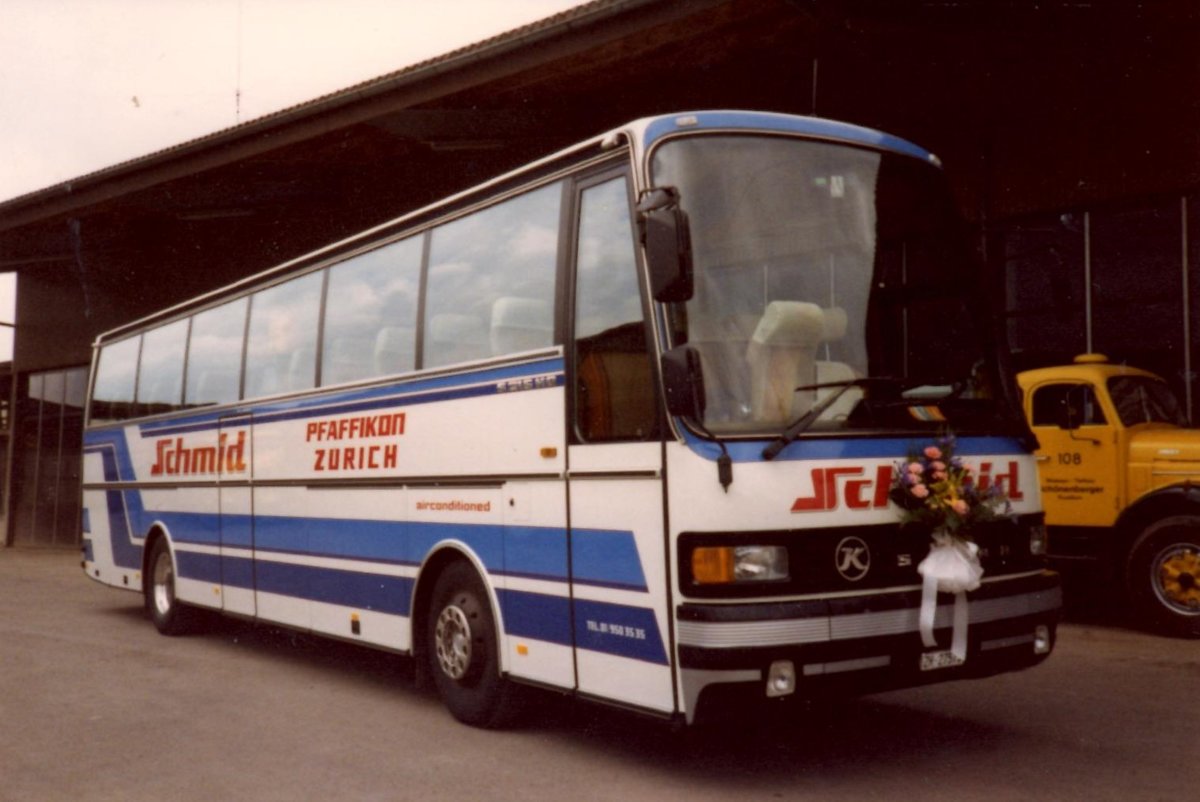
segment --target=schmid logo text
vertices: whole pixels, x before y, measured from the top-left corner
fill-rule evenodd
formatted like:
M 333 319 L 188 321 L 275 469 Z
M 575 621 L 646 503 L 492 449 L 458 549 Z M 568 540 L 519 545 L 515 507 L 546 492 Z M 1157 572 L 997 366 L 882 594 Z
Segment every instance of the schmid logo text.
M 245 460 L 245 446 L 246 432 L 238 432 L 236 443 L 229 444 L 227 433 L 220 434 L 216 445 L 198 446 L 186 446 L 183 438 L 168 438 L 158 440 L 156 444 L 157 453 L 156 460 L 150 471 L 152 476 L 164 476 L 243 473 L 248 469 Z
M 875 468 L 873 477 L 866 474 L 867 468 L 861 467 L 812 468 L 813 495 L 795 498 L 791 512 L 831 511 L 843 505 L 849 509 L 877 509 L 886 507 L 893 476 L 893 467 L 889 465 L 880 465 Z M 978 474 L 978 486 L 982 491 L 994 485 L 1001 487 L 1010 500 L 1018 501 L 1024 498 L 1019 481 L 1019 463 L 1011 460 L 1005 473 L 992 474 L 993 466 L 991 462 L 982 462 Z

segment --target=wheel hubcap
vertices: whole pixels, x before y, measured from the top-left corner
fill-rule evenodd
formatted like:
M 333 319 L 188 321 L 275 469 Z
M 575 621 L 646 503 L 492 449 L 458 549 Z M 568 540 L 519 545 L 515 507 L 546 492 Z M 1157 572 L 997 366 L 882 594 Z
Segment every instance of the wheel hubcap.
M 1200 614 L 1200 551 L 1192 544 L 1177 544 L 1162 551 L 1154 565 L 1155 590 L 1160 599 L 1168 606 L 1180 612 L 1192 614 Z
M 174 602 L 173 581 L 173 566 L 169 554 L 161 553 L 154 566 L 153 583 L 153 593 L 155 608 L 160 614 L 164 615 L 170 612 Z
M 452 679 L 457 681 L 464 678 L 471 666 L 472 654 L 472 643 L 470 623 L 467 616 L 461 608 L 455 605 L 448 605 L 441 611 L 436 623 L 434 639 L 438 662 L 443 672 Z

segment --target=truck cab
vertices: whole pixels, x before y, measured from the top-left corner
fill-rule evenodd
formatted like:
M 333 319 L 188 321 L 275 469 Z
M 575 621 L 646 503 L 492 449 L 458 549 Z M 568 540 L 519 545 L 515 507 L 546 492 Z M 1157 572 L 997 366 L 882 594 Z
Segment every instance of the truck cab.
M 1106 576 L 1120 579 L 1139 620 L 1165 632 L 1200 638 L 1200 430 L 1188 429 L 1181 408 L 1163 379 L 1150 372 L 1109 362 L 1102 354 L 1087 354 L 1077 357 L 1073 364 L 1035 369 L 1018 374 L 1023 411 L 1040 445 L 1036 452 L 1051 555 L 1057 559 L 1093 561 Z

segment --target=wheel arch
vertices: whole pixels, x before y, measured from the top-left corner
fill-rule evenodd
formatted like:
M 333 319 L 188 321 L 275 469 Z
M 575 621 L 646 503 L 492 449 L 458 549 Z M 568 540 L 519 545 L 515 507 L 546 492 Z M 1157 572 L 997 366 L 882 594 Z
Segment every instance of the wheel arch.
M 1200 515 L 1200 485 L 1178 484 L 1156 490 L 1140 498 L 1123 511 L 1117 521 L 1116 528 L 1119 532 L 1114 557 L 1117 569 L 1123 571 L 1137 538 L 1145 528 L 1155 521 L 1170 517 L 1186 515 Z
M 430 611 L 432 596 L 439 577 L 450 565 L 461 562 L 470 566 L 479 577 L 490 601 L 498 640 L 503 639 L 502 613 L 495 588 L 488 579 L 489 573 L 481 558 L 465 544 L 459 541 L 445 541 L 435 545 L 426 556 L 419 569 L 413 591 L 409 621 L 410 639 L 418 683 L 424 686 L 430 678 L 427 675 L 427 645 L 423 636 Z M 504 650 L 500 649 L 501 670 L 507 669 Z
M 168 529 L 161 521 L 156 521 L 149 527 L 142 544 L 140 575 L 141 589 L 144 594 L 148 586 L 147 580 L 150 570 L 149 561 L 155 546 L 159 540 L 166 540 L 173 562 L 176 562 L 176 555 Z M 175 565 L 176 572 L 179 566 Z

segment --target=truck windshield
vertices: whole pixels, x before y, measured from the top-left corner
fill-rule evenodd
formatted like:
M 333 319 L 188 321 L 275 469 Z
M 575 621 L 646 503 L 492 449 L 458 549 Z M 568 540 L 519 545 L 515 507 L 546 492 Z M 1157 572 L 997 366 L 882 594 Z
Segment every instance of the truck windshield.
M 677 187 L 690 220 L 696 287 L 693 299 L 671 309 L 673 343 L 689 342 L 702 356 L 707 404 L 705 426 L 715 434 L 776 433 L 820 404 L 827 395 L 854 383 L 804 428 L 809 433 L 909 429 L 948 425 L 956 431 L 997 425 L 996 373 L 977 324 L 984 318 L 972 310 L 976 283 L 962 251 L 944 182 L 938 168 L 911 157 L 819 141 L 739 134 L 700 136 L 667 141 L 651 157 L 655 185 Z
M 1108 379 L 1108 389 L 1121 422 L 1127 426 L 1145 423 L 1167 423 L 1186 427 L 1185 417 L 1176 398 L 1163 380 L 1142 376 L 1120 376 Z

